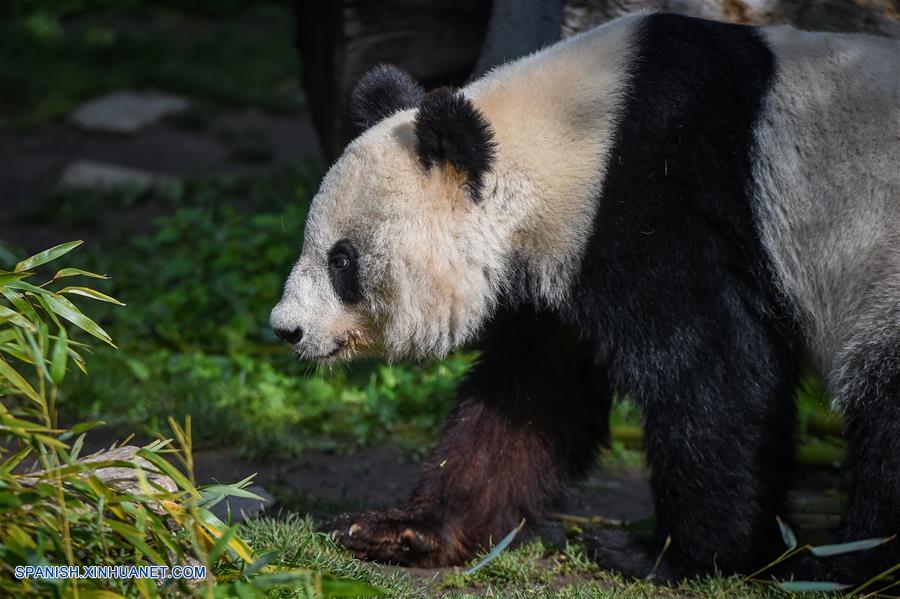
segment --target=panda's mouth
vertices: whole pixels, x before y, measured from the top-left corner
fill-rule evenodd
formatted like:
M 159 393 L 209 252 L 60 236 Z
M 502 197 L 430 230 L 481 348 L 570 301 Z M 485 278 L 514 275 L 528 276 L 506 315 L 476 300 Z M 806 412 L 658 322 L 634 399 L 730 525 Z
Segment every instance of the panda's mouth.
M 347 347 L 347 341 L 344 339 L 336 340 L 336 347 L 330 352 L 323 357 L 323 359 L 328 359 L 332 358 L 336 356 L 343 350 Z
M 349 359 L 359 352 L 365 345 L 361 331 L 357 329 L 352 329 L 343 336 L 335 339 L 335 347 L 328 353 L 322 357 L 322 360 L 330 360 L 336 358 L 345 358 Z

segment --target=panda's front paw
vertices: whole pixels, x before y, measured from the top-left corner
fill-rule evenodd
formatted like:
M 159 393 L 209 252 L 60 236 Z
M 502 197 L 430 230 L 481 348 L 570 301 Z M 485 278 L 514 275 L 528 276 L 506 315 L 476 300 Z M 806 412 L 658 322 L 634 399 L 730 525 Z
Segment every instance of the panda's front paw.
M 679 577 L 664 553 L 660 556 L 652 552 L 648 543 L 621 529 L 600 529 L 585 532 L 582 538 L 588 555 L 603 568 L 617 572 L 628 578 L 642 579 L 650 577 L 654 582 L 664 583 L 677 580 Z
M 455 544 L 441 534 L 440 525 L 423 516 L 413 514 L 397 509 L 387 511 L 340 515 L 323 525 L 320 530 L 327 533 L 357 558 L 406 566 L 433 567 L 453 564 L 463 560 L 452 551 Z

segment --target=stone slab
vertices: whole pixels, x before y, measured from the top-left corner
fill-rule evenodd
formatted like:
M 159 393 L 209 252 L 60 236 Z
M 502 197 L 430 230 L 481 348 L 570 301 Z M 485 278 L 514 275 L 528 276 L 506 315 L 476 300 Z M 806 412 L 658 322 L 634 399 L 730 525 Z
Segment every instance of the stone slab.
M 88 160 L 78 160 L 69 164 L 63 171 L 59 180 L 58 187 L 62 189 L 81 188 L 89 188 L 110 189 L 122 187 L 129 187 L 141 190 L 156 186 L 173 184 L 177 179 L 168 176 L 108 163 L 96 162 Z
M 187 99 L 174 95 L 152 92 L 119 91 L 95 98 L 83 104 L 70 115 L 70 122 L 84 129 L 95 131 L 124 134 L 134 133 L 144 127 L 157 121 L 167 115 L 186 109 L 191 104 Z

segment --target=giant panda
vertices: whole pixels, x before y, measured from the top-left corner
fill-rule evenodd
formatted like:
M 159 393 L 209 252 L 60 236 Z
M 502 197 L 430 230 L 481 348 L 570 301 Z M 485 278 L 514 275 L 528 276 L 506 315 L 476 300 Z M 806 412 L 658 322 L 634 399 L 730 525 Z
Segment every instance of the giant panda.
M 641 406 L 656 519 L 653 539 L 603 529 L 585 537 L 588 550 L 602 566 L 632 576 L 667 581 L 708 573 L 753 571 L 782 551 L 775 516 L 782 512 L 794 449 L 795 387 L 804 368 L 820 372 L 845 416 L 849 502 L 838 541 L 890 536 L 900 532 L 900 43 L 880 38 L 732 25 L 667 14 L 641 12 L 615 21 L 499 67 L 463 88 L 425 91 L 403 71 L 384 65 L 366 75 L 354 91 L 352 109 L 363 130 L 331 168 L 311 204 L 301 252 L 270 322 L 302 359 L 330 362 L 372 355 L 390 359 L 438 357 L 472 343 L 482 352 L 459 392 L 459 400 L 409 502 L 397 509 L 340 516 L 326 528 L 359 557 L 420 567 L 459 564 L 510 531 L 523 517 L 533 523 L 559 502 L 566 484 L 583 475 L 607 434 L 610 398 L 626 394 Z M 852 582 L 866 579 L 900 561 L 900 540 L 867 551 L 789 562 L 791 577 Z

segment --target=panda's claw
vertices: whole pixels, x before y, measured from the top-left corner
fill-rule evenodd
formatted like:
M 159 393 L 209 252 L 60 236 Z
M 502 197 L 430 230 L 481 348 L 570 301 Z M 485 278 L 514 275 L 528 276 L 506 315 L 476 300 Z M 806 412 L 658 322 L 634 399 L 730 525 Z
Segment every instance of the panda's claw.
M 442 565 L 446 558 L 441 550 L 440 535 L 435 526 L 429 523 L 423 518 L 414 516 L 401 510 L 391 510 L 384 512 L 367 512 L 356 514 L 343 514 L 326 523 L 321 529 L 358 558 L 407 566 L 429 566 Z

